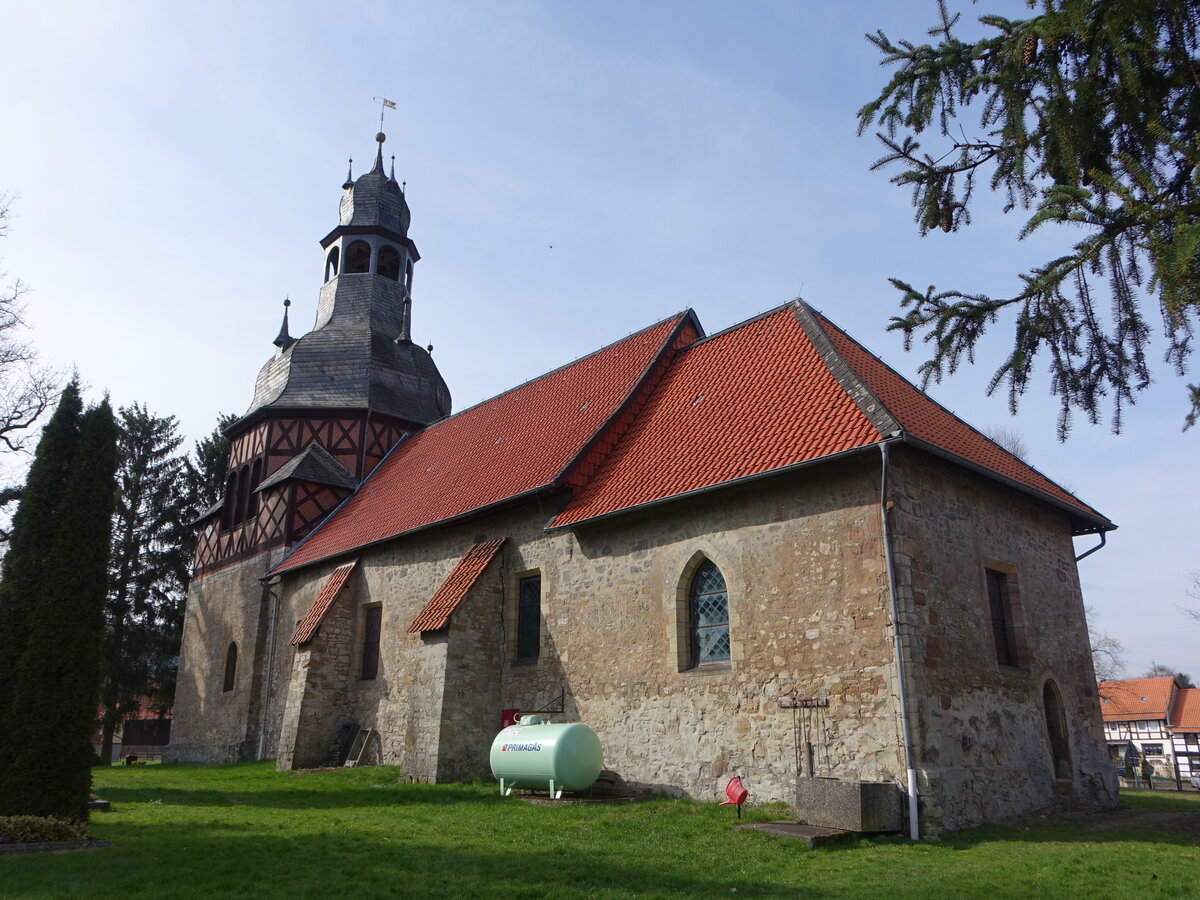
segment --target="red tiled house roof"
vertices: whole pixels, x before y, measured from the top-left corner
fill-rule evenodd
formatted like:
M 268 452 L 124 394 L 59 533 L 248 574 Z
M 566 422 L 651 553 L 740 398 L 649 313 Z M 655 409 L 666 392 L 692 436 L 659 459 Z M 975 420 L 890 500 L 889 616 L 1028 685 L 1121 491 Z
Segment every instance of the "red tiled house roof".
M 1068 512 L 1078 533 L 1113 528 L 1112 523 L 1012 454 L 996 445 L 924 394 L 805 303 L 796 302 L 712 336 L 682 351 L 645 405 L 641 416 L 598 472 L 575 496 L 552 525 L 562 527 L 665 499 L 862 449 L 893 435 L 1053 503 Z
M 1187 688 L 1178 690 L 1170 722 L 1171 730 L 1175 732 L 1200 732 L 1200 688 Z
M 599 435 L 608 429 L 679 341 L 692 342 L 701 332 L 693 314 L 687 310 L 565 366 L 436 423 L 402 441 L 343 505 L 272 571 L 285 571 L 543 490 L 561 486 L 575 461 L 588 454 Z
M 1115 528 L 1106 518 L 944 409 L 810 307 L 798 300 L 703 340 L 690 310 L 432 426 L 402 442 L 344 506 L 274 569 L 288 570 L 527 495 L 533 490 L 568 487 L 573 496 L 550 527 L 563 527 L 700 491 L 864 450 L 887 440 L 902 440 L 1053 504 L 1069 516 L 1076 534 Z
M 410 633 L 415 633 L 440 629 L 447 625 L 452 614 L 463 597 L 487 567 L 505 542 L 504 538 L 477 543 L 463 556 L 439 589 L 406 630 Z
M 1155 720 L 1166 720 L 1175 679 L 1169 677 L 1100 681 L 1098 691 L 1101 698 L 1101 709 L 1104 721 Z

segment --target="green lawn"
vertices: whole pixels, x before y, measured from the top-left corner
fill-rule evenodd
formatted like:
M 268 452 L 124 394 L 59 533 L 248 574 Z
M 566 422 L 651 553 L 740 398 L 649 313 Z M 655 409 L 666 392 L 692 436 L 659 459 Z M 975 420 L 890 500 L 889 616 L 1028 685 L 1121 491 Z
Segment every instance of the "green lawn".
M 392 767 L 366 768 L 304 775 L 276 774 L 270 763 L 227 766 L 146 766 L 98 770 L 96 791 L 113 802 L 114 811 L 93 815 L 93 835 L 113 842 L 110 848 L 86 852 L 0 857 L 0 897 L 110 896 L 114 897 L 239 896 L 354 898 L 385 896 L 454 897 L 682 897 L 1095 898 L 1195 897 L 1200 891 L 1200 796 L 1127 791 L 1127 811 L 1105 820 L 986 828 L 914 845 L 898 839 L 865 840 L 835 848 L 809 850 L 789 839 L 730 829 L 734 813 L 711 804 L 664 800 L 608 805 L 536 805 L 498 796 L 492 785 L 399 785 Z M 748 811 L 751 818 L 781 817 L 777 809 Z

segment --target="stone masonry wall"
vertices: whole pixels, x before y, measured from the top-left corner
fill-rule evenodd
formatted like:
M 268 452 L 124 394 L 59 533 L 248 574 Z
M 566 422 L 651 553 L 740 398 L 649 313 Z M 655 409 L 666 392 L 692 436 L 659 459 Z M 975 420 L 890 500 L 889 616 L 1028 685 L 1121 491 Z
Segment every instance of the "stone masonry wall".
M 178 681 L 174 703 L 171 741 L 163 757 L 168 760 L 226 762 L 255 756 L 258 732 L 251 713 L 257 706 L 260 678 L 266 663 L 257 657 L 268 647 L 262 630 L 267 597 L 258 579 L 281 554 L 280 550 L 257 555 L 191 581 L 185 611 Z M 231 642 L 236 644 L 238 653 L 234 690 L 223 692 L 227 649 Z
M 555 721 L 584 721 L 596 730 L 605 749 L 605 764 L 631 783 L 708 798 L 718 797 L 729 774 L 743 774 L 757 799 L 792 800 L 796 775 L 797 715 L 777 706 L 781 695 L 828 697 L 830 707 L 803 715 L 818 774 L 857 780 L 894 780 L 901 771 L 885 572 L 880 535 L 875 465 L 860 461 L 800 472 L 572 532 L 546 534 L 543 525 L 554 511 L 550 501 L 364 550 L 348 591 L 361 632 L 362 605 L 379 602 L 384 606 L 380 678 L 350 683 L 350 708 L 360 723 L 380 729 L 383 761 L 398 764 L 413 778 L 429 780 L 486 775 L 486 754 L 504 706 L 533 710 L 565 699 L 566 710 Z M 729 587 L 732 657 L 728 664 L 698 670 L 686 667 L 686 593 L 692 575 L 705 556 L 720 566 Z M 405 629 L 473 542 L 503 535 L 511 539 L 459 609 L 445 635 L 409 635 Z M 542 635 L 539 659 L 531 665 L 514 663 L 517 580 L 534 571 L 542 577 Z M 285 577 L 279 591 L 290 622 L 303 615 L 334 562 Z M 278 649 L 279 666 L 292 666 L 290 648 Z M 282 700 L 273 700 L 271 722 L 282 721 Z
M 1082 599 L 1069 525 L 1064 515 L 1017 492 L 981 480 L 920 453 L 903 448 L 894 455 L 892 529 L 899 591 L 905 614 L 902 627 L 908 659 L 924 830 L 954 829 L 1007 819 L 1058 804 L 1097 808 L 1116 804 L 1116 790 L 1105 753 Z M 997 664 L 984 570 L 1004 572 L 1010 586 L 1017 666 Z M 1043 689 L 1048 678 L 1056 683 L 1066 711 L 1072 775 L 1056 780 L 1042 700 Z

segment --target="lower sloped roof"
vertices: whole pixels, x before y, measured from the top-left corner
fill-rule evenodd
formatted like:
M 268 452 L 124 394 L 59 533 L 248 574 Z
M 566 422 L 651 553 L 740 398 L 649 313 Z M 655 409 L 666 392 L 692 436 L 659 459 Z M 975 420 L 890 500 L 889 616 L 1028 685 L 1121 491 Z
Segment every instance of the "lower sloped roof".
M 313 639 L 321 623 L 348 579 L 356 563 L 352 562 L 336 568 L 327 579 L 307 613 L 298 624 L 289 643 L 293 645 L 300 645 Z
M 505 542 L 504 538 L 474 544 L 459 561 L 439 589 L 409 626 L 407 632 L 412 633 L 436 630 L 446 626 L 459 603 L 493 559 Z
M 1171 702 L 1171 695 L 1174 688 L 1174 679 L 1170 677 L 1149 678 L 1101 681 L 1097 687 L 1101 700 L 1101 710 L 1104 721 L 1149 720 L 1166 720 Z
M 1171 731 L 1182 732 L 1200 732 L 1200 688 L 1186 688 L 1178 690 L 1170 721 Z

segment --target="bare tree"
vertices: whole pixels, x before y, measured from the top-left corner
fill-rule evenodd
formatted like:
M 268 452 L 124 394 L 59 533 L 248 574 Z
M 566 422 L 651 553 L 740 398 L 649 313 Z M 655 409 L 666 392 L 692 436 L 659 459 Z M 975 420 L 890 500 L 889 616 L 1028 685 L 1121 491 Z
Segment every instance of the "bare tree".
M 1200 570 L 1195 570 L 1189 573 L 1188 578 L 1191 584 L 1188 590 L 1188 596 L 1195 600 L 1200 601 Z M 1200 622 L 1200 607 L 1195 608 L 1183 608 L 1184 612 L 1192 617 L 1198 622 Z
M 1116 638 L 1099 630 L 1095 623 L 1097 616 L 1094 607 L 1089 606 L 1084 608 L 1088 626 L 1088 633 L 1095 674 L 1098 681 L 1106 681 L 1117 680 L 1123 675 L 1125 667 L 1123 644 Z
M 1015 427 L 1008 425 L 997 425 L 982 430 L 983 434 L 992 441 L 1015 456 L 1024 461 L 1028 461 L 1028 446 L 1023 436 Z
M 1147 678 L 1153 678 L 1170 677 L 1174 679 L 1180 688 L 1192 688 L 1196 686 L 1190 676 L 1186 673 L 1169 666 L 1152 661 L 1151 665 L 1142 677 Z
M 24 467 L 24 460 L 14 467 L 14 457 L 27 453 L 27 444 L 36 434 L 35 425 L 54 398 L 58 382 L 56 374 L 39 364 L 35 350 L 25 337 L 24 309 L 22 299 L 25 289 L 19 280 L 5 283 L 6 275 L 0 271 L 0 456 L 4 457 L 0 465 L 0 543 L 8 542 L 8 519 L 21 491 L 18 474 Z M 0 195 L 0 238 L 6 234 L 11 196 Z

